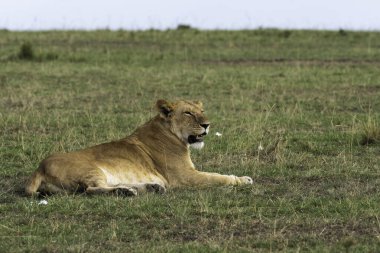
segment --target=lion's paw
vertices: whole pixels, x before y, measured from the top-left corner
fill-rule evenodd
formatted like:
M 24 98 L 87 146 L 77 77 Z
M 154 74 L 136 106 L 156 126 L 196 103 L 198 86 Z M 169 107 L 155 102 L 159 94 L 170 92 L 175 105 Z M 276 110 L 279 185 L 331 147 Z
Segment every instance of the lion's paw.
M 242 184 L 253 184 L 253 182 L 252 178 L 247 176 L 244 176 L 239 178 Z
M 146 189 L 148 192 L 152 192 L 160 194 L 164 194 L 166 192 L 166 188 L 163 186 L 159 184 L 146 184 Z
M 124 197 L 137 196 L 138 194 L 137 190 L 133 188 L 129 187 L 120 187 L 113 190 L 114 194 L 116 194 L 118 196 Z

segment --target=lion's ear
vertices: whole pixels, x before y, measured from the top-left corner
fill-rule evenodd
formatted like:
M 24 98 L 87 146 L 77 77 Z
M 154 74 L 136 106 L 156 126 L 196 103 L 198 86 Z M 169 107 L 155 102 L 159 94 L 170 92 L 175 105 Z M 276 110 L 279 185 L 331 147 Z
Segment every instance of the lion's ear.
M 193 101 L 193 103 L 202 108 L 203 108 L 203 103 L 200 101 Z
M 162 116 L 167 117 L 172 113 L 173 109 L 173 105 L 169 102 L 163 99 L 161 99 L 156 102 L 156 106 L 158 110 Z

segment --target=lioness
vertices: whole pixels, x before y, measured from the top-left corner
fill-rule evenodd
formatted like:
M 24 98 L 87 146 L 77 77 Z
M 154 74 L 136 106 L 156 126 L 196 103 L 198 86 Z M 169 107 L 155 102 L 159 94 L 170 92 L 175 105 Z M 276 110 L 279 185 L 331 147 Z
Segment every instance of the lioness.
M 202 102 L 184 101 L 169 102 L 164 100 L 159 100 L 155 103 L 159 113 L 129 136 L 120 140 L 102 144 L 81 150 L 68 153 L 54 154 L 43 160 L 28 182 L 25 190 L 27 195 L 35 195 L 40 193 L 49 194 L 61 192 L 75 192 L 82 190 L 88 193 L 115 193 L 130 196 L 145 192 L 152 192 L 163 193 L 168 188 L 188 186 L 235 185 L 252 184 L 252 179 L 246 176 L 242 177 L 197 171 L 191 160 L 189 147 L 202 148 L 204 144 L 203 137 L 208 134 L 210 124 L 203 112 Z

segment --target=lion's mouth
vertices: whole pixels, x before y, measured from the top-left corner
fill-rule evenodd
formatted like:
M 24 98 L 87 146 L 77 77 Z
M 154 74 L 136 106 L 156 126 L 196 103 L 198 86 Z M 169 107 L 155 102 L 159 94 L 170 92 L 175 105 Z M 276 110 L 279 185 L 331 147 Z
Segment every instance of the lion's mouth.
M 207 133 L 205 132 L 199 135 L 189 135 L 188 138 L 188 143 L 191 144 L 199 142 L 203 142 L 203 135 L 204 137 Z

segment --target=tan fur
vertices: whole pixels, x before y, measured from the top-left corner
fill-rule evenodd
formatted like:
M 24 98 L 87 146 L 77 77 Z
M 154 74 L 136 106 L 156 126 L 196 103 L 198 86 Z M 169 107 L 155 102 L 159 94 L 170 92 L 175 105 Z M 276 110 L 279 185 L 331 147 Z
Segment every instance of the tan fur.
M 159 99 L 156 104 L 159 114 L 136 130 L 133 134 L 120 140 L 102 144 L 77 151 L 68 153 L 54 154 L 43 160 L 28 182 L 25 190 L 28 195 L 34 195 L 40 192 L 48 193 L 85 191 L 89 193 L 102 193 L 115 192 L 130 195 L 135 195 L 140 192 L 152 191 L 162 193 L 168 188 L 186 186 L 238 185 L 252 183 L 252 179 L 248 177 L 238 177 L 198 171 L 192 163 L 189 150 L 191 135 L 196 136 L 200 141 L 207 132 L 209 123 L 203 111 L 201 102 L 179 101 L 172 103 Z

